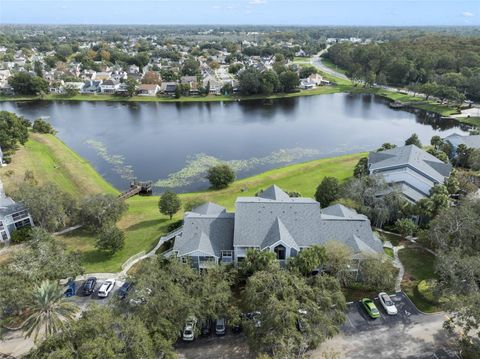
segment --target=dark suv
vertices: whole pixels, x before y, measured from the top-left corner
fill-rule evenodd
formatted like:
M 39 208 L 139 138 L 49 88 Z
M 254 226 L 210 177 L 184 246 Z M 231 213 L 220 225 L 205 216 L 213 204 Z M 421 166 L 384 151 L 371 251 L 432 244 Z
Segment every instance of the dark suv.
M 84 282 L 83 287 L 83 294 L 87 296 L 91 295 L 94 292 L 97 281 L 97 278 L 95 277 L 90 277 Z
M 120 287 L 118 291 L 118 295 L 120 299 L 125 299 L 132 288 L 133 287 L 133 283 L 129 282 L 124 282 L 122 286 Z

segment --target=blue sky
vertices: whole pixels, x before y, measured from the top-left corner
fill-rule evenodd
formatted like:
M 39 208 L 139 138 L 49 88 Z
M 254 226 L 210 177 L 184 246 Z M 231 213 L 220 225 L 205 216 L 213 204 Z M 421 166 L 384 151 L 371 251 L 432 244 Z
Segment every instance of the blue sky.
M 463 1 L 441 0 L 378 0 L 374 1 L 352 0 L 180 0 L 69 0 L 57 1 L 35 0 L 0 0 L 0 23 L 85 24 L 237 24 L 310 25 L 424 25 L 480 25 L 480 0 Z

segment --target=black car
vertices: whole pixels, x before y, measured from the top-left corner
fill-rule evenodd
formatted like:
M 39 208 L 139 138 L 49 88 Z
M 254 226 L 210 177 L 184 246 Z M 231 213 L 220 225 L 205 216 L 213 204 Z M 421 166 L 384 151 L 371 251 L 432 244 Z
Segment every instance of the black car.
M 120 299 L 125 299 L 128 294 L 128 293 L 133 287 L 133 283 L 129 282 L 124 282 L 122 286 L 118 289 L 118 295 Z
M 207 336 L 211 334 L 212 322 L 210 319 L 204 319 L 206 320 L 202 320 L 201 325 L 201 333 L 203 336 Z
M 91 295 L 94 292 L 97 281 L 97 278 L 95 277 L 90 277 L 84 282 L 83 287 L 83 294 L 87 296 Z

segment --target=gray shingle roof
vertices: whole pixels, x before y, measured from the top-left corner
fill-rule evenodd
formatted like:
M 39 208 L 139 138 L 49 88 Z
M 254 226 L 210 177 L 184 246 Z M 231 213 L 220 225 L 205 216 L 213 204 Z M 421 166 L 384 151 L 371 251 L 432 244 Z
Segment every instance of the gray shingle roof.
M 368 161 L 370 173 L 378 173 L 393 168 L 410 167 L 439 183 L 443 183 L 445 178 L 448 177 L 451 171 L 451 165 L 447 164 L 430 154 L 414 145 L 398 147 L 389 150 L 378 152 L 371 152 L 370 151 Z
M 445 138 L 445 140 L 451 143 L 454 147 L 458 147 L 461 144 L 463 144 L 470 148 L 476 148 L 476 149 L 480 148 L 480 135 L 470 135 L 472 136 L 456 134 L 451 134 Z
M 321 245 L 332 240 L 338 240 L 352 247 L 355 252 L 359 247 L 357 242 L 352 241 L 352 235 L 356 236 L 368 247 L 375 251 L 383 253 L 382 243 L 372 232 L 368 218 L 357 213 L 353 210 L 340 205 L 337 205 L 320 210 L 320 204 L 312 199 L 306 198 L 291 198 L 280 195 L 282 199 L 276 200 L 259 197 L 238 197 L 236 204 L 235 224 L 234 233 L 234 246 L 253 247 L 263 248 L 280 240 L 281 235 L 288 241 L 290 236 L 298 247 L 307 247 L 313 245 Z
M 207 209 L 204 214 L 192 212 L 188 212 L 185 214 L 182 234 L 175 238 L 173 250 L 178 252 L 179 257 L 194 252 L 200 252 L 207 256 L 212 256 L 221 257 L 221 250 L 232 250 L 233 246 L 233 238 L 234 214 L 226 212 L 224 208 L 217 205 L 211 206 L 202 205 L 203 209 L 207 207 L 214 208 L 217 213 L 208 213 Z M 221 208 L 223 209 L 221 212 L 217 211 Z
M 207 202 L 193 209 L 192 212 L 194 212 L 198 214 L 211 215 L 219 214 L 223 212 L 227 212 L 225 208 L 221 206 L 211 202 Z
M 298 251 L 300 249 L 292 236 L 288 230 L 282 222 L 280 218 L 277 217 L 272 225 L 263 242 L 262 243 L 261 249 L 268 247 L 270 247 L 276 243 L 280 241 L 292 248 L 294 248 Z
M 263 199 L 280 200 L 285 200 L 290 198 L 288 194 L 283 191 L 282 189 L 275 185 L 272 185 L 265 190 L 259 193 L 258 197 L 265 198 Z

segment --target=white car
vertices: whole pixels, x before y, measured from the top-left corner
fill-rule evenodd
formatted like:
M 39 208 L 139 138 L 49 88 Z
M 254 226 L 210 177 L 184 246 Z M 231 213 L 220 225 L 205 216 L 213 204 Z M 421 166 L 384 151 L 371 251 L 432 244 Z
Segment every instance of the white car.
M 196 318 L 189 318 L 186 323 L 182 334 L 182 339 L 185 341 L 193 341 L 195 337 L 195 330 L 197 321 Z
M 108 297 L 109 294 L 113 289 L 115 285 L 115 279 L 107 279 L 100 287 L 98 291 L 98 297 L 99 297 L 103 298 Z
M 387 293 L 383 292 L 381 292 L 378 297 L 381 304 L 386 311 L 388 315 L 395 315 L 398 313 L 397 309 L 395 305 Z

